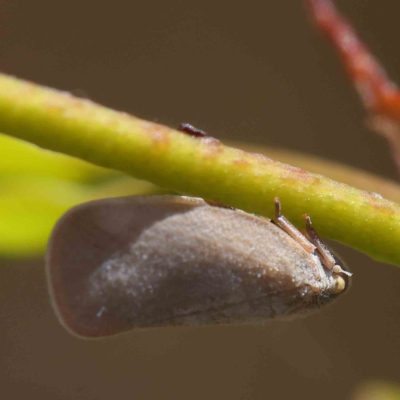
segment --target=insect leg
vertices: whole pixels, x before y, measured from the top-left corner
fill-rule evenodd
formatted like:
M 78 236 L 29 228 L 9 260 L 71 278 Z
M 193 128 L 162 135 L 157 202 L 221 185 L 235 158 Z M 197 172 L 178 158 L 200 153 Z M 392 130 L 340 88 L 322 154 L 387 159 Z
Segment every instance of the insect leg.
M 279 200 L 277 197 L 274 199 L 275 207 L 276 221 L 277 225 L 302 246 L 307 252 L 312 253 L 315 251 L 316 247 L 285 217 L 281 213 L 281 205 Z

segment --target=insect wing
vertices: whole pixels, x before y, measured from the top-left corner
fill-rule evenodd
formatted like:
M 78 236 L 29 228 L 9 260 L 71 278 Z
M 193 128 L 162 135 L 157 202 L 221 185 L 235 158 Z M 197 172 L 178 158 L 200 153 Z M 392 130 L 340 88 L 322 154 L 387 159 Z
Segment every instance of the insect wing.
M 320 278 L 322 266 L 294 240 L 268 220 L 237 210 L 211 206 L 202 200 L 176 196 L 138 196 L 124 198 L 100 200 L 79 206 L 68 212 L 58 223 L 50 240 L 47 257 L 47 273 L 53 305 L 63 325 L 77 335 L 93 337 L 110 335 L 134 328 L 166 325 L 262 322 L 276 316 L 299 312 L 315 306 L 314 295 L 310 289 Z

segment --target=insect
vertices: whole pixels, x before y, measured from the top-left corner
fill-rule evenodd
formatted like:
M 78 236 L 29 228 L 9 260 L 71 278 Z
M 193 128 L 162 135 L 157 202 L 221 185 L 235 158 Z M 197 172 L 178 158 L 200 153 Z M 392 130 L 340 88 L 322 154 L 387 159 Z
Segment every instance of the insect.
M 188 123 L 181 123 L 178 128 L 178 130 L 191 136 L 198 137 L 207 137 L 208 135 L 207 133 L 200 129 L 195 127 L 192 125 Z
M 107 336 L 140 327 L 179 325 L 262 323 L 272 318 L 298 315 L 314 310 L 344 293 L 349 285 L 350 274 L 336 261 L 312 228 L 310 218 L 306 216 L 307 238 L 281 214 L 279 200 L 275 198 L 276 222 L 240 210 L 217 206 L 198 198 L 167 196 L 140 196 L 100 200 L 78 206 L 66 213 L 56 225 L 49 243 L 46 261 L 47 275 L 53 305 L 60 320 L 67 329 L 78 336 L 91 337 Z

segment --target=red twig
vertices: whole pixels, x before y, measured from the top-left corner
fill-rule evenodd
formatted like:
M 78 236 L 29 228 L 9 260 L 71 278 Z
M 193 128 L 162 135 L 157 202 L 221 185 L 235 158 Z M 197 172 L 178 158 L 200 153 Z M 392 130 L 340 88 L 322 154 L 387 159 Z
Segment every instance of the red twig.
M 327 35 L 339 53 L 348 73 L 366 108 L 371 113 L 370 126 L 386 137 L 392 148 L 392 153 L 400 174 L 400 92 L 397 86 L 388 77 L 382 66 L 369 51 L 359 38 L 349 22 L 339 14 L 331 0 L 304 0 L 307 7 L 310 11 L 312 17 L 321 31 Z

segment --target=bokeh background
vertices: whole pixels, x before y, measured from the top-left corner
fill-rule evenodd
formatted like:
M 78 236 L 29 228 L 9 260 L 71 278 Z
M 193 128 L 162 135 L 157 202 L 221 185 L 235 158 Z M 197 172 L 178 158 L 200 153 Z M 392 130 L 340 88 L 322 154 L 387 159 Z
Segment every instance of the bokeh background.
M 295 150 L 342 162 L 389 178 L 397 179 L 385 141 L 364 127 L 365 113 L 355 93 L 348 83 L 335 53 L 310 23 L 301 1 L 250 1 L 237 4 L 205 0 L 179 1 L 57 1 L 1 0 L 0 5 L 0 41 L 1 71 L 63 90 L 171 127 L 187 121 L 222 140 L 238 140 Z M 398 360 L 400 352 L 400 271 L 395 267 L 378 263 L 350 249 L 334 244 L 354 273 L 352 290 L 339 302 L 310 317 L 293 322 L 271 323 L 263 327 L 219 327 L 160 329 L 137 331 L 103 340 L 85 341 L 70 336 L 57 321 L 49 303 L 42 257 L 26 260 L 1 260 L 0 265 L 0 385 L 3 398 L 60 399 L 253 399 L 322 398 L 326 400 L 350 398 L 359 385 L 371 379 L 381 379 L 400 383 Z M 396 81 L 400 83 L 400 54 L 397 46 L 399 5 L 392 1 L 341 0 L 336 4 L 354 23 L 359 32 Z

